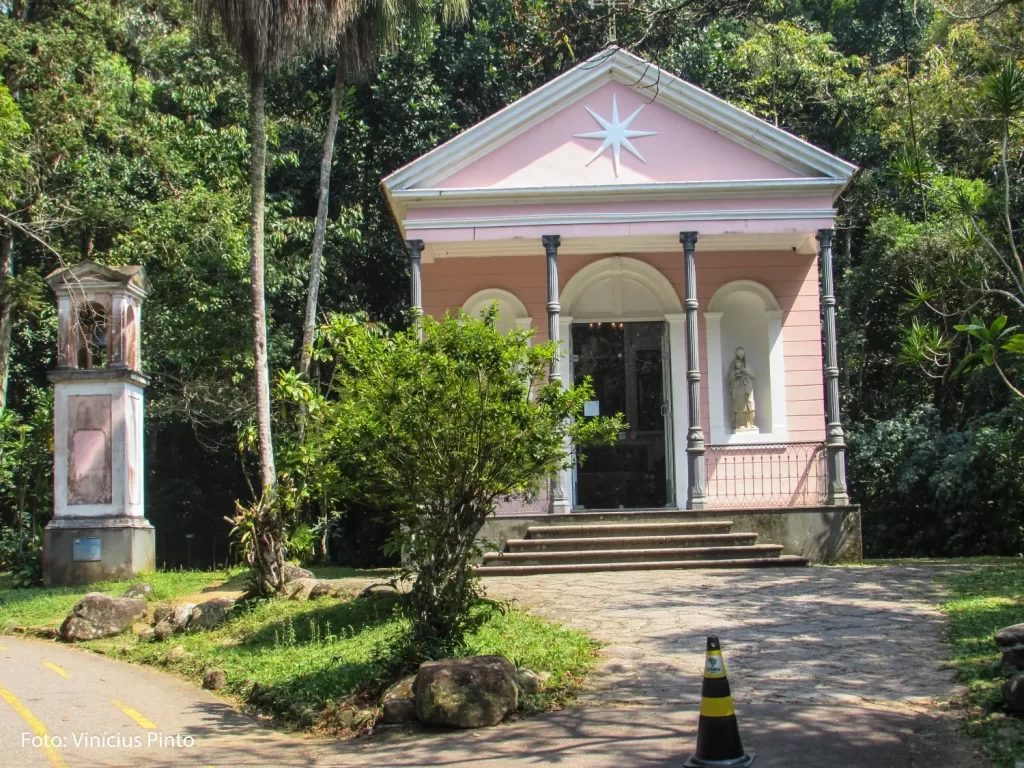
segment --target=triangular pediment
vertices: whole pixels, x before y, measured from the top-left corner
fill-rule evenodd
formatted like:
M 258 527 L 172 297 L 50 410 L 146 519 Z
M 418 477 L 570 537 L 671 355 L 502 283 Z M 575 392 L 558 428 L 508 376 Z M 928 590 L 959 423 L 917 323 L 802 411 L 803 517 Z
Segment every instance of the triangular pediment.
M 135 293 L 147 294 L 150 290 L 150 283 L 142 266 L 134 265 L 111 267 L 87 260 L 68 267 L 57 268 L 47 275 L 46 280 L 53 290 L 73 290 L 77 287 L 82 289 L 123 287 L 133 289 Z
M 856 167 L 620 49 L 611 48 L 581 64 L 389 176 L 383 183 L 388 194 L 401 197 L 431 190 L 475 190 L 483 191 L 623 188 L 649 186 L 803 180 L 838 191 L 851 179 Z M 598 155 L 609 133 L 613 141 Z M 616 168 L 614 144 L 620 144 Z
M 809 175 L 804 170 L 787 166 L 685 116 L 636 89 L 617 82 L 608 82 L 464 167 L 434 184 L 430 188 L 522 188 L 552 186 L 597 186 L 613 184 L 639 184 L 795 178 Z

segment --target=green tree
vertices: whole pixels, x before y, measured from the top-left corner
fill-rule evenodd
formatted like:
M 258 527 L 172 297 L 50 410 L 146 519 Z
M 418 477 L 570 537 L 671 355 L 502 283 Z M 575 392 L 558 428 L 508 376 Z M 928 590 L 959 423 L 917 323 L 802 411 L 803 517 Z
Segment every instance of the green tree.
M 265 81 L 267 73 L 304 49 L 322 44 L 339 26 L 348 23 L 354 15 L 354 4 L 329 0 L 295 2 L 254 0 L 250 2 L 234 2 L 230 0 L 195 0 L 201 24 L 208 29 L 218 26 L 241 59 L 249 82 L 250 138 L 250 185 L 251 205 L 250 236 L 250 277 L 252 297 L 251 315 L 255 371 L 255 402 L 261 487 L 264 494 L 272 494 L 276 481 L 272 437 L 265 287 L 264 221 L 266 160 Z
M 463 315 L 422 321 L 422 341 L 414 328 L 392 335 L 379 328 L 335 315 L 324 329 L 316 358 L 335 367 L 331 383 L 332 400 L 312 409 L 310 438 L 326 461 L 354 470 L 338 476 L 348 493 L 357 492 L 394 509 L 399 525 L 388 546 L 404 555 L 403 575 L 413 581 L 407 604 L 417 656 L 450 653 L 461 641 L 478 588 L 469 564 L 479 550 L 476 539 L 485 521 L 503 498 L 536 492 L 543 480 L 582 457 L 565 452 L 568 440 L 580 449 L 597 442 L 611 442 L 623 427 L 621 418 L 583 418 L 583 406 L 594 395 L 589 382 L 567 388 L 546 379 L 558 352 L 554 343 L 530 345 L 531 331 L 516 329 L 503 336 L 495 327 L 496 306 L 477 319 Z
M 370 0 L 336 39 L 335 81 L 332 92 L 320 166 L 317 215 L 315 223 L 298 371 L 302 375 L 308 375 L 316 321 L 323 253 L 329 207 L 330 181 L 339 112 L 347 78 L 350 74 L 374 68 L 380 56 L 397 48 L 401 44 L 422 45 L 430 40 L 433 29 L 433 0 Z M 441 15 L 446 22 L 464 19 L 468 11 L 468 0 L 440 0 Z

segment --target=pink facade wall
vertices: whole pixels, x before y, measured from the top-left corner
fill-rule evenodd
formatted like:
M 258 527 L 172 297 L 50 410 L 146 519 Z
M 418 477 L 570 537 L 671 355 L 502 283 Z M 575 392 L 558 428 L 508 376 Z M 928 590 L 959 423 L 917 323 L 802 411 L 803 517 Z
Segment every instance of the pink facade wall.
M 701 252 L 698 241 L 696 266 L 699 309 L 699 341 L 702 378 L 702 422 L 708 440 L 710 424 L 706 373 L 708 366 L 703 314 L 716 290 L 729 282 L 741 279 L 759 281 L 772 291 L 782 311 L 788 430 L 790 442 L 823 441 L 825 425 L 817 256 L 787 251 L 759 252 Z M 513 293 L 522 301 L 533 320 L 539 341 L 547 340 L 545 257 L 539 253 L 535 256 L 448 258 L 423 264 L 423 299 L 425 312 L 440 318 L 447 310 L 456 310 L 477 291 L 496 287 Z M 681 252 L 630 256 L 654 266 L 670 281 L 682 301 L 685 294 L 683 257 Z M 578 270 L 608 255 L 566 256 L 559 257 L 559 281 L 562 289 Z
M 569 103 L 560 111 L 433 186 L 437 188 L 560 186 L 669 181 L 792 178 L 800 175 L 651 99 L 649 94 L 611 81 L 589 94 Z M 607 121 L 612 117 L 613 94 L 616 100 L 619 117 L 623 122 L 640 107 L 640 112 L 629 126 L 630 130 L 653 131 L 658 135 L 631 139 L 633 144 L 647 162 L 642 161 L 623 149 L 620 155 L 620 174 L 615 178 L 610 150 L 587 165 L 601 144 L 601 139 L 576 138 L 575 134 L 597 131 L 602 128 L 587 111 L 588 107 Z

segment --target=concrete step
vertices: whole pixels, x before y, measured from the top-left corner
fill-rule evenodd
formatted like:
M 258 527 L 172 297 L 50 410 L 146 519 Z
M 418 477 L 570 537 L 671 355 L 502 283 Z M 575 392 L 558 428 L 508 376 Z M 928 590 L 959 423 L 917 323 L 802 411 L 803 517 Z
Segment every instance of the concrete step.
M 721 559 L 762 558 L 778 557 L 782 553 L 783 545 L 767 545 L 641 549 L 623 549 L 571 550 L 551 552 L 516 552 L 486 553 L 483 557 L 483 565 L 548 565 L 596 563 L 611 563 L 686 560 L 704 561 Z
M 571 524 L 543 526 L 531 526 L 526 529 L 526 539 L 532 539 L 621 537 L 630 536 L 660 536 L 719 533 L 728 532 L 734 523 L 729 520 L 721 520 L 690 522 L 647 522 L 642 520 L 630 523 L 580 524 Z
M 810 562 L 805 558 L 787 555 L 778 557 L 705 560 L 678 560 L 639 562 L 607 562 L 541 565 L 499 565 L 478 566 L 475 572 L 481 576 L 518 576 L 552 574 L 680 569 L 794 567 L 804 567 Z
M 595 550 L 654 549 L 672 549 L 699 546 L 710 546 L 753 545 L 758 537 L 757 533 L 710 533 L 706 534 L 647 536 L 606 536 L 582 538 L 565 538 L 557 537 L 510 540 L 506 541 L 506 552 Z

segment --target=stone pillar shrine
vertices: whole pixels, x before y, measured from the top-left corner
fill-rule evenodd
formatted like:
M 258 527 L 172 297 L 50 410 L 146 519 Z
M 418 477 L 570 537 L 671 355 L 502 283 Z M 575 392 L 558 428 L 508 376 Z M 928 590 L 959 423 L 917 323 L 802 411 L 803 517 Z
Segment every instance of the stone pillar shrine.
M 46 279 L 58 298 L 58 340 L 57 367 L 48 374 L 54 386 L 54 517 L 44 531 L 43 575 L 46 585 L 79 585 L 104 580 L 124 579 L 155 568 L 155 531 L 144 515 L 143 391 L 149 380 L 141 373 L 140 348 L 141 303 L 151 290 L 142 266 L 108 267 L 88 261 L 53 271 Z

